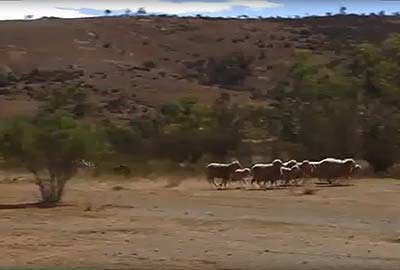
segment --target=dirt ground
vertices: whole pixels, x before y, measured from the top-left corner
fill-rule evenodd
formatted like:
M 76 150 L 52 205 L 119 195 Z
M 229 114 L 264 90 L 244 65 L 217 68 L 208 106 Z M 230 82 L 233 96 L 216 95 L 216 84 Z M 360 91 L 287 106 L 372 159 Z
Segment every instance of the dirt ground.
M 70 269 L 75 266 L 84 269 L 297 269 L 400 269 L 400 181 L 389 179 L 352 180 L 351 186 L 331 187 L 315 186 L 316 194 L 303 196 L 301 187 L 265 191 L 237 189 L 219 191 L 213 190 L 203 181 L 187 181 L 178 187 L 167 189 L 162 181 L 119 182 L 113 181 L 77 180 L 70 183 L 64 201 L 66 206 L 48 209 L 7 209 L 9 204 L 32 202 L 38 199 L 36 188 L 33 184 L 21 181 L 0 184 L 0 269 L 47 267 L 54 269 Z

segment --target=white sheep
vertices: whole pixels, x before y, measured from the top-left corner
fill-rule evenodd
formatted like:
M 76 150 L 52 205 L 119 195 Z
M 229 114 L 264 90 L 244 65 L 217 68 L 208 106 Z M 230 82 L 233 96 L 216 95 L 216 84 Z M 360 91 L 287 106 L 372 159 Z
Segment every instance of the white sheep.
M 313 177 L 313 174 L 315 166 L 308 160 L 304 160 L 296 165 L 300 166 L 299 167 L 301 172 L 301 176 L 297 180 L 304 179 L 302 180 Z M 300 181 L 295 181 L 298 182 Z
M 310 161 L 308 160 L 304 160 L 300 163 L 298 163 L 298 165 L 302 173 L 302 177 L 305 178 L 309 177 L 313 174 L 314 168 L 314 167 Z
M 212 163 L 208 164 L 206 168 L 207 170 L 207 179 L 209 183 L 214 185 L 216 188 L 225 187 L 229 180 L 230 180 L 232 173 L 236 170 L 241 168 L 241 164 L 237 161 L 233 161 L 233 162 L 227 164 L 221 163 Z M 219 185 L 215 182 L 214 178 L 222 179 L 222 183 Z
M 349 178 L 356 166 L 354 159 L 346 159 L 342 160 L 333 158 L 327 158 L 315 163 L 314 164 L 315 169 L 312 175 L 320 179 L 326 179 L 330 185 L 334 179 L 341 179 L 339 178 L 345 179 Z
M 303 174 L 299 166 L 297 165 L 294 166 L 290 168 L 284 167 L 280 168 L 282 169 L 282 174 L 281 179 L 285 184 L 289 184 L 292 181 L 301 178 Z
M 290 160 L 288 161 L 284 163 L 283 162 L 283 167 L 290 168 L 291 168 L 297 165 L 299 163 L 295 160 Z
M 352 171 L 350 173 L 347 177 L 347 179 L 349 179 L 354 176 L 356 175 L 362 170 L 362 166 L 358 164 L 356 164 Z
M 277 180 L 281 179 L 283 162 L 281 160 L 277 159 L 272 162 L 273 163 L 267 164 L 256 164 L 252 166 L 251 171 L 252 179 L 251 181 L 252 185 L 255 181 L 259 186 L 262 181 L 263 183 L 264 188 L 265 186 L 267 181 L 271 181 L 270 182 L 272 186 Z
M 231 182 L 241 182 L 241 183 L 246 185 L 247 183 L 246 179 L 250 178 L 251 174 L 251 170 L 248 168 L 244 168 L 242 169 L 236 169 L 231 175 Z

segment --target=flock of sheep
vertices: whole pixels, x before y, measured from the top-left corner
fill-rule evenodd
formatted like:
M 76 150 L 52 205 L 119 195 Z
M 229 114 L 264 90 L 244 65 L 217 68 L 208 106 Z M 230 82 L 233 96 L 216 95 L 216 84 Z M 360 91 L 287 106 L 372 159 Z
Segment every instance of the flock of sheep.
M 280 184 L 288 185 L 292 184 L 296 184 L 302 179 L 317 178 L 321 180 L 326 180 L 330 185 L 335 180 L 348 179 L 360 170 L 361 166 L 352 159 L 346 159 L 326 158 L 319 161 L 311 161 L 305 160 L 301 162 L 294 160 L 283 162 L 279 159 L 274 160 L 271 164 L 256 164 L 249 168 L 243 168 L 238 160 L 227 164 L 219 163 L 210 163 L 207 167 L 207 178 L 208 182 L 218 189 L 223 188 L 225 189 L 230 182 L 239 182 L 246 185 L 250 183 L 254 186 L 255 182 L 259 187 L 266 187 L 267 182 L 272 186 Z M 221 185 L 216 183 L 215 179 L 222 179 Z

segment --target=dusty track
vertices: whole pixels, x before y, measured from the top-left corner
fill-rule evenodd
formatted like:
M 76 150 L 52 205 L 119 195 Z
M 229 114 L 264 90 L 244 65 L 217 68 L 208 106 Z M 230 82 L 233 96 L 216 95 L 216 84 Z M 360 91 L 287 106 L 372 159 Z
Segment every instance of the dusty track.
M 288 189 L 261 191 L 232 190 L 216 191 L 209 189 L 205 183 L 189 181 L 174 189 L 164 189 L 162 183 L 108 183 L 74 181 L 69 187 L 65 200 L 67 206 L 56 208 L 0 209 L 0 239 L 1 267 L 27 267 L 50 266 L 99 267 L 95 269 L 345 269 L 400 269 L 400 263 L 400 234 L 400 181 L 387 179 L 353 181 L 354 186 L 318 188 L 318 193 L 309 196 L 299 195 L 300 189 Z M 31 202 L 37 199 L 35 185 L 21 182 L 12 184 L 1 184 L 0 204 Z M 125 187 L 118 192 L 111 188 L 118 184 Z

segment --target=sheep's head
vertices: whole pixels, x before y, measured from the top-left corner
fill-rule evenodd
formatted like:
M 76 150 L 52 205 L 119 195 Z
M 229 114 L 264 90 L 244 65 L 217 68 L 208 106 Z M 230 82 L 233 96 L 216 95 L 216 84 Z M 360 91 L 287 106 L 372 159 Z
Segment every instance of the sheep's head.
M 343 162 L 347 169 L 348 168 L 350 171 L 351 172 L 355 169 L 356 165 L 355 161 L 353 160 L 355 159 L 346 159 L 344 160 L 343 161 Z
M 279 168 L 283 167 L 283 162 L 279 159 L 275 159 L 272 163 L 273 166 Z
M 300 178 L 302 176 L 302 172 L 299 166 L 300 165 L 296 165 L 294 166 L 290 169 L 291 171 L 291 173 L 292 171 L 294 176 L 295 174 L 295 178 Z
M 352 174 L 356 174 L 360 172 L 362 168 L 361 165 L 357 164 L 356 164 L 352 171 Z
M 292 171 L 301 171 L 301 170 L 299 166 L 300 165 L 296 165 L 292 167 L 291 170 Z
M 290 168 L 296 165 L 297 165 L 297 161 L 295 160 L 291 160 L 284 163 L 285 168 L 286 167 L 289 167 Z
M 313 171 L 313 167 L 309 161 L 307 160 L 302 161 L 299 165 L 299 167 L 301 171 L 303 176 L 306 177 L 311 175 Z
M 240 173 L 246 177 L 249 177 L 251 173 L 251 170 L 249 168 L 245 168 L 243 169 L 239 169 L 235 170 L 235 172 Z
M 230 165 L 230 166 L 232 169 L 234 171 L 241 168 L 241 166 L 240 162 L 236 160 L 237 161 L 233 161 Z

